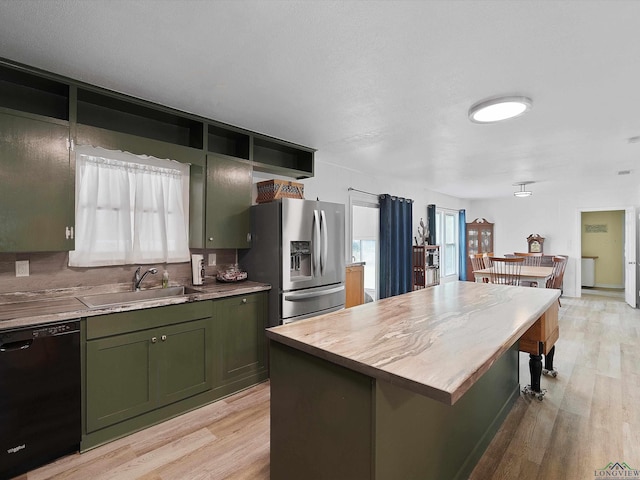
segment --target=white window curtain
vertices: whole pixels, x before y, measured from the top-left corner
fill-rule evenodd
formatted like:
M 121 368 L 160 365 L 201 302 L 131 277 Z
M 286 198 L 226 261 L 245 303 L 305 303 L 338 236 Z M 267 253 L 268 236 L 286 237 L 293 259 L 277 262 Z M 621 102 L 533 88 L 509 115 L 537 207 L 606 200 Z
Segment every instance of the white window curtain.
M 189 165 L 174 161 L 87 146 L 77 146 L 76 151 L 76 183 L 75 250 L 69 253 L 69 266 L 82 267 L 133 264 L 168 263 L 185 262 L 189 260 L 188 234 L 189 228 Z

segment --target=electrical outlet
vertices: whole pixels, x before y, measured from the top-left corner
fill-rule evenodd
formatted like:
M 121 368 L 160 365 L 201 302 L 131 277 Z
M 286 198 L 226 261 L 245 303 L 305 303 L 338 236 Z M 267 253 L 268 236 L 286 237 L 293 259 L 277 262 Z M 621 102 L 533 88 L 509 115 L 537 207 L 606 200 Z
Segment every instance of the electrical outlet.
M 216 254 L 214 253 L 209 253 L 208 256 L 208 266 L 215 266 L 216 264 Z
M 29 276 L 29 262 L 28 260 L 24 260 L 22 261 L 16 261 L 16 277 L 25 277 Z

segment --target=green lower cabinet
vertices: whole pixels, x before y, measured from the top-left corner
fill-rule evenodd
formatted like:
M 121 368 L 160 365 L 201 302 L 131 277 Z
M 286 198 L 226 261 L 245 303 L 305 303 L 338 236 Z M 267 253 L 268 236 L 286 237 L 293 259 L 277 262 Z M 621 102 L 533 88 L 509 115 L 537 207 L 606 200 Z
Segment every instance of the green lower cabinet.
M 259 292 L 248 295 L 88 317 L 82 325 L 83 353 L 82 362 L 84 397 L 83 404 L 83 432 L 80 451 L 84 451 L 202 406 L 263 381 L 268 378 L 265 328 L 267 321 L 267 292 Z
M 168 306 L 87 318 L 83 333 L 85 342 L 83 361 L 84 383 L 84 418 L 81 451 L 88 449 L 205 404 L 212 400 L 213 374 L 213 351 L 215 347 L 213 337 L 213 302 L 205 301 L 189 304 Z
M 267 293 L 256 293 L 248 295 L 232 297 L 215 301 L 215 338 L 216 344 L 214 364 L 215 375 L 214 382 L 217 395 L 223 396 L 256 383 L 267 378 L 267 359 L 265 330 L 267 323 Z

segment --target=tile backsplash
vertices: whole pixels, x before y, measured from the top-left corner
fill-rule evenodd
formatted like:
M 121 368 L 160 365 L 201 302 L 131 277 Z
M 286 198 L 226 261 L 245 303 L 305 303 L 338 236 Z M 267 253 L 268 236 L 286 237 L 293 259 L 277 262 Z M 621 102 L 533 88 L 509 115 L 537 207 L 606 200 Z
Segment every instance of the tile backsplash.
M 138 265 L 128 265 L 104 267 L 78 268 L 68 266 L 68 252 L 39 252 L 37 253 L 0 253 L 0 293 L 6 293 L 24 291 L 34 291 L 50 289 L 99 285 L 130 282 Z M 161 286 L 163 269 L 168 271 L 170 283 L 175 283 L 187 285 L 191 285 L 191 266 L 189 261 L 184 263 L 168 264 L 142 265 L 143 269 L 154 267 L 158 268 L 158 274 L 147 276 L 144 281 L 144 287 Z M 205 253 L 205 269 L 207 277 L 216 275 L 218 267 L 235 263 L 237 257 L 236 250 L 230 249 L 208 250 L 193 249 L 192 253 Z M 29 277 L 16 277 L 16 260 L 29 260 Z M 216 266 L 206 266 L 209 253 L 216 253 Z

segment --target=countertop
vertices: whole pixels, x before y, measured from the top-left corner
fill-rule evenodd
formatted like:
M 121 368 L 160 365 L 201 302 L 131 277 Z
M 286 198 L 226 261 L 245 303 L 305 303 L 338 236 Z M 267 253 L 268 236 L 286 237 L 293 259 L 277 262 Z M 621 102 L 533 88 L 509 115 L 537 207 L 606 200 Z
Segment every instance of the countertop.
M 332 313 L 268 329 L 267 336 L 273 340 L 371 377 L 387 381 L 447 404 L 452 405 L 484 374 L 499 357 L 511 347 L 560 296 L 559 289 L 530 288 L 468 282 L 452 282 Z
M 218 282 L 214 279 L 205 279 L 205 285 L 190 287 L 201 292 L 178 296 L 161 298 L 107 307 L 90 309 L 77 298 L 82 296 L 103 293 L 110 293 L 131 291 L 131 284 L 113 284 L 89 287 L 78 287 L 38 291 L 0 294 L 0 330 L 11 328 L 22 327 L 98 315 L 169 305 L 221 298 L 252 293 L 269 290 L 271 286 L 263 283 L 248 281 L 233 283 L 226 283 Z

